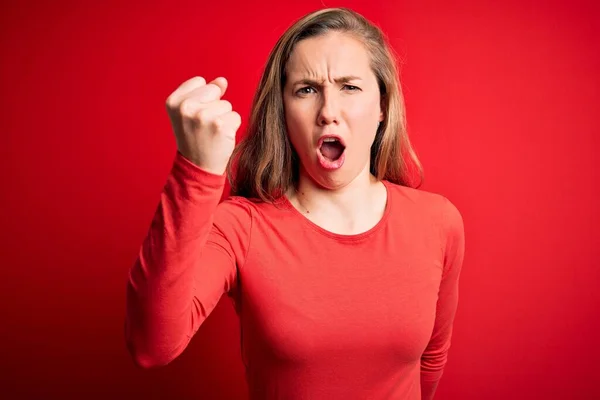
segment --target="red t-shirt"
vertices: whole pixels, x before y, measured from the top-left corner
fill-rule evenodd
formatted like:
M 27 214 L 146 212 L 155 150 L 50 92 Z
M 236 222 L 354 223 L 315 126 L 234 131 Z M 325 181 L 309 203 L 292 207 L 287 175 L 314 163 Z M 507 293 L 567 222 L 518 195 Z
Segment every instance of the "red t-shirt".
M 221 200 L 226 177 L 205 172 L 177 153 L 147 237 L 130 272 L 127 294 L 126 340 L 136 363 L 145 367 L 166 364 L 182 353 L 193 336 L 225 293 L 232 299 L 240 319 L 243 361 L 246 368 L 250 397 L 254 399 L 327 399 L 432 399 L 446 363 L 458 299 L 458 284 L 464 253 L 464 229 L 461 215 L 455 206 L 442 195 L 384 182 L 388 196 L 383 218 L 371 229 L 358 235 L 340 235 L 324 230 L 306 218 L 284 197 L 275 204 L 253 202 L 240 196 Z

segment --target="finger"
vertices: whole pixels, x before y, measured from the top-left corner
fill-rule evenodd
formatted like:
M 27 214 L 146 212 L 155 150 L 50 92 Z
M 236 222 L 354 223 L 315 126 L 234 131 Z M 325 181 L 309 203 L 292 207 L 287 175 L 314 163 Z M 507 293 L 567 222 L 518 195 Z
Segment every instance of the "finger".
M 213 119 L 219 115 L 223 114 L 229 111 L 226 106 L 224 107 L 217 104 L 221 101 L 219 100 L 208 103 L 203 102 L 192 96 L 187 98 L 183 100 L 179 106 L 179 110 L 182 115 L 189 118 L 193 118 L 198 117 L 198 119 L 203 120 Z M 210 110 L 214 107 L 217 107 L 217 112 Z
M 228 113 L 232 111 L 232 105 L 229 101 L 225 100 L 219 100 L 208 104 L 202 103 L 197 103 L 198 110 L 197 112 L 201 113 L 200 118 L 203 120 L 209 121 Z
M 185 94 L 190 91 L 198 87 L 200 87 L 206 85 L 206 81 L 205 78 L 199 76 L 195 76 L 184 82 L 176 89 L 176 92 L 178 92 L 178 94 Z
M 217 85 L 220 88 L 221 92 L 220 97 L 223 97 L 226 91 L 228 86 L 228 82 L 226 78 L 222 77 L 218 77 L 209 83 Z
M 180 85 L 169 97 L 167 102 L 173 105 L 179 104 L 182 99 L 189 93 L 194 90 L 198 88 L 206 85 L 206 80 L 202 77 L 196 76 L 189 79 Z
M 237 131 L 241 125 L 241 118 L 240 114 L 234 111 L 230 111 L 222 115 L 217 118 L 222 127 L 223 131 L 234 136 Z
M 219 100 L 222 92 L 220 87 L 213 83 L 209 83 L 209 84 L 196 88 L 191 91 L 181 100 L 182 102 L 188 99 L 193 99 L 194 102 L 206 103 L 206 104 L 214 102 Z

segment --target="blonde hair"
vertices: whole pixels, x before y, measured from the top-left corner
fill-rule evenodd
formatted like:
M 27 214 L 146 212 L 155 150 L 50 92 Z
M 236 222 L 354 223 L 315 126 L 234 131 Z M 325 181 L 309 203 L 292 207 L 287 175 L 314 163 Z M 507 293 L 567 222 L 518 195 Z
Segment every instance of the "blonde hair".
M 371 67 L 377 79 L 385 116 L 377 131 L 371 150 L 370 172 L 379 180 L 384 179 L 397 184 L 412 187 L 408 161 L 412 161 L 420 176 L 420 185 L 423 181 L 423 170 L 408 137 L 406 126 L 405 108 L 396 61 L 384 35 L 380 29 L 358 13 L 347 8 L 329 8 L 313 12 L 296 21 L 279 39 L 270 54 L 254 97 L 246 135 L 236 147 L 228 165 L 228 174 L 231 186 L 231 194 L 266 201 L 273 201 L 284 193 L 297 182 L 299 173 L 299 161 L 286 132 L 283 98 L 283 88 L 286 82 L 286 65 L 295 45 L 302 40 L 335 31 L 351 34 L 363 43 L 371 58 Z

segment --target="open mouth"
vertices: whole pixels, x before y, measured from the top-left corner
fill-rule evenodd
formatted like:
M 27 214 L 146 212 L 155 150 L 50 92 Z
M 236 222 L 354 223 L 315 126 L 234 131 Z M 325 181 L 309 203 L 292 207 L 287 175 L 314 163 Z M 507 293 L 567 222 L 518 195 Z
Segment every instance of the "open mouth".
M 322 137 L 319 141 L 319 145 L 317 151 L 317 156 L 319 163 L 324 169 L 331 170 L 339 169 L 343 165 L 345 158 L 345 145 L 340 137 L 328 136 L 326 137 Z
M 319 148 L 321 153 L 325 159 L 331 162 L 338 160 L 341 156 L 345 149 L 345 146 L 336 138 L 332 137 L 328 137 L 323 139 Z

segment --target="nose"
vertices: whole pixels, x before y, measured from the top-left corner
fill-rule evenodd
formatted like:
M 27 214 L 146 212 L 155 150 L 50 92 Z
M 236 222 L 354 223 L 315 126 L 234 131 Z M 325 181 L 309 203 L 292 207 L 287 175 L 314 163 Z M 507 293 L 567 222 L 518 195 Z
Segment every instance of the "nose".
M 321 98 L 321 102 L 317 121 L 319 126 L 322 126 L 332 124 L 339 124 L 339 107 L 338 102 L 334 94 L 330 93 L 326 90 L 323 90 Z

